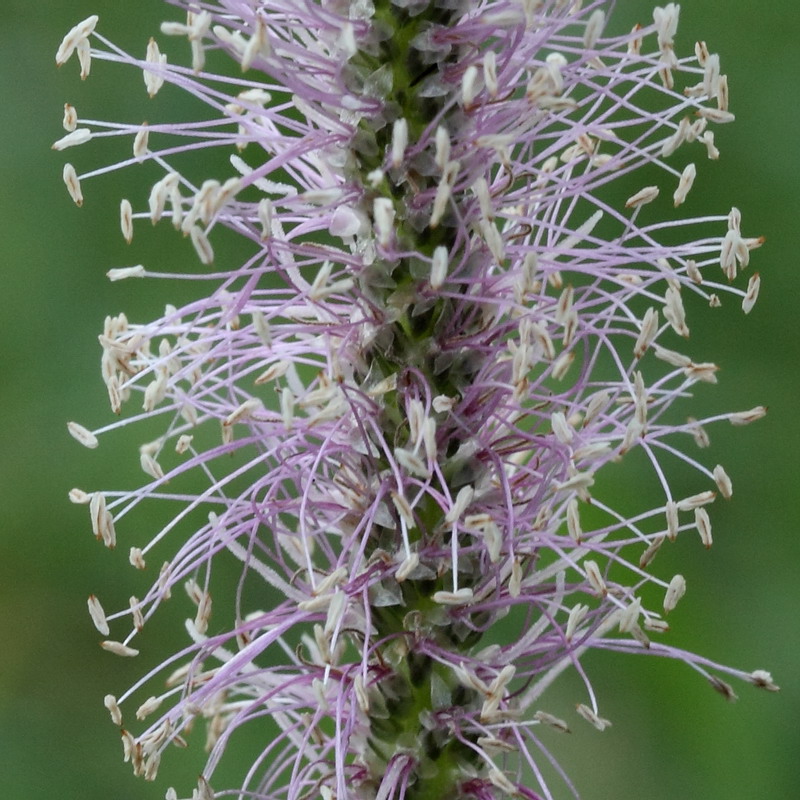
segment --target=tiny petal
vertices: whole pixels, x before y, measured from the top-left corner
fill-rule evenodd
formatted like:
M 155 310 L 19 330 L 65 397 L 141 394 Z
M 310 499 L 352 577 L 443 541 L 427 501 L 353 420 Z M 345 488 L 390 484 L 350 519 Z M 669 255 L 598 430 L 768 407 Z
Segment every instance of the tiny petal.
M 328 229 L 331 235 L 339 237 L 349 237 L 354 236 L 363 230 L 364 224 L 363 219 L 356 210 L 348 206 L 339 206 L 334 210 Z M 271 223 L 266 215 L 262 223 L 264 230 L 271 228 Z

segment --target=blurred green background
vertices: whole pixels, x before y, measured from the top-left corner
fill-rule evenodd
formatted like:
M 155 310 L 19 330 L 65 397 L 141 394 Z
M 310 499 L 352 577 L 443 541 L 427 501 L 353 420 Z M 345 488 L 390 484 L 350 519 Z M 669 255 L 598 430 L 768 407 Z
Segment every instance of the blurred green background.
M 0 491 L 4 513 L 0 537 L 0 797 L 12 800 L 125 800 L 161 798 L 172 781 L 185 797 L 201 767 L 203 753 L 173 751 L 155 786 L 134 779 L 121 760 L 121 747 L 101 701 L 106 692 L 118 693 L 158 656 L 158 637 L 180 623 L 184 608 L 142 638 L 140 663 L 125 662 L 101 651 L 86 611 L 86 595 L 96 591 L 109 608 L 123 606 L 134 589 L 125 546 L 112 554 L 93 542 L 85 509 L 66 502 L 68 488 L 108 486 L 107 473 L 129 474 L 129 456 L 118 469 L 116 443 L 92 453 L 77 446 L 64 430 L 68 418 L 98 426 L 109 419 L 96 339 L 106 313 L 152 314 L 174 298 L 160 282 L 110 284 L 103 275 L 108 268 L 142 262 L 165 268 L 195 261 L 188 245 L 166 225 L 149 232 L 139 225 L 133 254 L 126 253 L 118 229 L 118 201 L 123 194 L 144 203 L 146 174 L 132 170 L 87 184 L 85 208 L 73 206 L 60 182 L 64 156 L 49 152 L 50 143 L 62 135 L 61 110 L 65 100 L 97 118 L 138 122 L 147 117 L 149 106 L 140 75 L 101 63 L 83 85 L 73 61 L 57 72 L 53 57 L 61 37 L 73 23 L 93 12 L 101 15 L 101 32 L 131 52 L 141 52 L 162 19 L 176 19 L 175 10 L 156 0 L 52 0 L 40 3 L 5 0 L 0 35 L 0 105 L 5 133 L 0 155 L 4 289 L 2 296 L 2 384 Z M 720 386 L 703 392 L 702 402 L 724 411 L 769 404 L 769 417 L 749 428 L 712 430 L 712 461 L 725 463 L 736 487 L 733 500 L 713 507 L 715 546 L 709 554 L 689 541 L 658 563 L 665 576 L 680 565 L 690 592 L 672 617 L 675 640 L 726 664 L 770 669 L 784 690 L 776 696 L 738 685 L 739 703 L 729 704 L 682 666 L 607 654 L 589 659 L 603 714 L 615 723 L 604 734 L 577 723 L 571 737 L 545 737 L 587 799 L 791 800 L 800 797 L 800 652 L 798 499 L 798 328 L 794 304 L 800 292 L 799 240 L 800 14 L 796 0 L 756 4 L 748 0 L 728 0 L 725 4 L 691 1 L 683 3 L 678 50 L 689 53 L 695 38 L 706 39 L 729 75 L 736 124 L 717 129 L 722 160 L 704 163 L 687 212 L 725 213 L 733 203 L 743 210 L 745 235 L 766 235 L 768 243 L 753 259 L 763 278 L 762 298 L 749 318 L 743 318 L 735 304 L 692 321 L 695 349 L 722 366 Z M 566 678 L 547 706 L 563 716 L 583 697 L 577 681 Z M 650 16 L 650 2 L 622 0 L 614 24 L 619 30 Z M 104 164 L 105 152 L 83 148 L 66 154 L 79 165 Z M 569 794 L 554 784 L 557 800 Z

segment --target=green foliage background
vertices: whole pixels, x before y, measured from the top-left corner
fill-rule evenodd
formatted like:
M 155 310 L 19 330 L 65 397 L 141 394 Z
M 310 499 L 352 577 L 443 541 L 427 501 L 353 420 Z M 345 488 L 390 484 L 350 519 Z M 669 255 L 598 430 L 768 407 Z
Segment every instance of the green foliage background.
M 84 209 L 74 207 L 61 184 L 62 155 L 49 152 L 50 143 L 61 136 L 61 107 L 66 100 L 95 118 L 140 122 L 152 112 L 139 74 L 97 63 L 95 75 L 81 85 L 74 62 L 57 72 L 52 58 L 62 35 L 73 23 L 93 12 L 101 14 L 100 31 L 128 50 L 140 53 L 162 19 L 176 19 L 176 11 L 157 0 L 124 3 L 117 0 L 4 0 L 0 36 L 0 112 L 4 136 L 0 154 L 3 281 L 0 392 L 3 455 L 0 468 L 0 797 L 16 800 L 143 800 L 161 797 L 170 781 L 187 795 L 202 764 L 200 735 L 193 751 L 172 751 L 155 786 L 134 779 L 121 761 L 121 747 L 101 701 L 106 692 L 118 693 L 164 650 L 167 636 L 182 635 L 181 618 L 190 612 L 180 603 L 141 638 L 142 654 L 135 664 L 101 652 L 86 610 L 86 595 L 95 591 L 109 608 L 124 606 L 129 594 L 142 590 L 127 562 L 128 541 L 113 554 L 94 543 L 85 509 L 66 502 L 68 488 L 119 485 L 137 476 L 135 440 L 118 436 L 91 453 L 77 446 L 65 431 L 68 418 L 97 426 L 111 419 L 99 373 L 98 333 L 107 312 L 149 317 L 175 298 L 178 287 L 157 282 L 110 284 L 103 275 L 109 267 L 143 263 L 159 268 L 195 263 L 193 251 L 166 225 L 151 231 L 139 224 L 133 251 L 127 252 L 118 230 L 118 200 L 124 194 L 143 204 L 154 173 L 134 169 L 86 184 Z M 722 410 L 769 404 L 769 417 L 751 428 L 712 430 L 711 464 L 722 461 L 735 481 L 735 497 L 712 508 L 716 542 L 710 553 L 688 540 L 656 562 L 664 576 L 679 568 L 687 577 L 690 592 L 671 618 L 675 640 L 725 663 L 771 669 L 784 690 L 777 697 L 739 685 L 740 702 L 729 706 L 699 678 L 679 665 L 607 654 L 590 659 L 603 714 L 615 724 L 601 735 L 575 718 L 571 706 L 584 699 L 581 685 L 568 677 L 550 699 L 548 709 L 574 720 L 572 736 L 545 736 L 587 800 L 627 799 L 784 800 L 800 797 L 800 726 L 798 576 L 798 337 L 800 161 L 797 142 L 800 120 L 800 9 L 795 0 L 706 2 L 687 0 L 682 9 L 678 45 L 685 54 L 700 37 L 719 53 L 730 81 L 736 124 L 717 129 L 722 160 L 703 163 L 686 213 L 725 213 L 733 203 L 742 208 L 746 235 L 766 235 L 768 243 L 753 259 L 763 278 L 762 298 L 748 319 L 734 304 L 692 318 L 694 351 L 722 366 L 719 387 L 702 390 L 699 403 Z M 620 0 L 614 24 L 619 30 L 650 16 L 650 0 Z M 79 166 L 105 163 L 106 151 L 89 147 L 68 154 Z M 620 478 L 620 503 L 641 490 Z M 174 61 L 185 43 L 166 42 Z M 557 800 L 569 795 L 555 784 Z

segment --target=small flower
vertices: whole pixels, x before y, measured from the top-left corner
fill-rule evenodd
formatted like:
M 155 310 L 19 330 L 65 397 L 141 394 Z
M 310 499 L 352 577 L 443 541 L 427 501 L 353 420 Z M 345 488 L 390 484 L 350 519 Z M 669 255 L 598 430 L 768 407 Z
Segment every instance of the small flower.
M 150 720 L 136 736 L 123 729 L 124 752 L 137 774 L 154 779 L 165 748 L 184 744 L 198 717 L 205 719 L 209 760 L 192 798 L 211 799 L 215 767 L 243 731 L 271 722 L 263 751 L 236 791 L 249 798 L 302 798 L 553 797 L 540 772 L 542 727 L 569 730 L 545 705 L 548 686 L 592 649 L 653 654 L 685 662 L 728 698 L 735 696 L 720 672 L 774 691 L 769 673 L 736 671 L 658 640 L 687 588 L 685 578 L 651 571 L 658 549 L 686 533 L 711 546 L 710 502 L 733 491 L 723 466 L 706 467 L 690 450 L 708 445 L 707 424 L 755 422 L 763 408 L 698 419 L 683 416 L 695 384 L 716 382 L 716 367 L 682 352 L 699 300 L 715 308 L 726 293 L 752 309 L 760 282 L 734 283 L 762 240 L 742 235 L 740 212 L 681 219 L 663 197 L 683 205 L 699 175 L 695 160 L 718 157 L 712 127 L 733 120 L 718 57 L 699 44 L 692 58 L 675 53 L 678 5 L 656 8 L 652 23 L 617 38 L 604 33 L 609 2 L 419 0 L 218 2 L 186 3 L 186 22 L 165 22 L 161 30 L 192 67 L 175 66 L 152 38 L 142 61 L 120 51 L 96 32 L 97 16 L 73 27 L 59 50 L 59 64 L 77 51 L 84 75 L 92 58 L 141 68 L 150 97 L 171 83 L 203 104 L 196 121 L 125 125 L 85 120 L 69 105 L 57 150 L 111 136 L 131 139 L 131 159 L 80 175 L 68 164 L 63 179 L 78 205 L 86 179 L 134 163 L 150 161 L 163 171 L 145 203 L 122 200 L 119 224 L 128 243 L 142 221 L 170 220 L 190 241 L 200 265 L 185 277 L 208 285 L 197 298 L 144 324 L 109 316 L 101 336 L 103 374 L 114 414 L 140 403 L 143 410 L 96 431 L 70 422 L 70 433 L 85 446 L 135 418 L 160 421 L 160 435 L 139 449 L 144 485 L 132 491 L 72 491 L 71 500 L 88 505 L 95 535 L 110 547 L 148 525 L 127 522 L 147 501 L 166 500 L 176 509 L 167 525 L 130 547 L 130 563 L 143 571 L 153 550 L 172 552 L 153 584 L 124 611 L 107 616 L 96 596 L 89 599 L 91 618 L 104 636 L 130 614 L 129 635 L 100 643 L 114 654 L 135 656 L 132 640 L 158 606 L 183 585 L 194 610 L 185 625 L 191 640 L 119 698 L 104 699 L 115 724 L 123 725 L 123 708 L 166 672 L 166 689 L 141 701 L 134 716 Z M 613 495 L 594 487 L 599 472 L 634 453 L 642 455 L 662 489 L 662 501 L 631 514 L 617 509 Z M 217 260 L 213 244 L 219 224 L 249 240 L 252 256 L 241 266 Z M 229 172 L 195 179 L 180 165 L 211 146 L 229 151 Z M 677 497 L 666 478 L 676 463 L 700 475 L 696 495 Z M 607 727 L 588 677 L 576 715 L 600 730 Z M 183 277 L 137 265 L 111 269 L 109 279 Z M 205 71 L 222 54 L 235 64 L 230 74 Z M 224 579 L 231 562 L 240 576 L 232 592 Z

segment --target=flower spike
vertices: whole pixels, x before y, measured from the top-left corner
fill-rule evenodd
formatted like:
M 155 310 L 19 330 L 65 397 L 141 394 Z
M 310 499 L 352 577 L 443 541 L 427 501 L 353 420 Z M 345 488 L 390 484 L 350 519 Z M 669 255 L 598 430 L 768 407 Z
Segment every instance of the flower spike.
M 160 171 L 144 205 L 122 199 L 119 228 L 130 245 L 136 224 L 167 220 L 185 236 L 197 299 L 141 322 L 108 316 L 99 339 L 112 413 L 130 413 L 102 429 L 69 422 L 69 433 L 86 448 L 138 417 L 151 432 L 138 453 L 143 485 L 131 490 L 71 491 L 72 502 L 88 506 L 94 535 L 111 549 L 122 539 L 141 579 L 157 552 L 168 559 L 126 609 L 109 615 L 91 594 L 90 616 L 110 653 L 133 658 L 136 634 L 174 593 L 191 606 L 174 653 L 123 694 L 104 698 L 135 773 L 152 780 L 169 745 L 186 746 L 198 719 L 205 725 L 208 760 L 192 800 L 234 795 L 257 800 L 422 800 L 433 797 L 553 797 L 539 766 L 549 757 L 539 739 L 572 726 L 543 706 L 548 687 L 567 669 L 579 668 L 587 689 L 568 713 L 602 731 L 609 726 L 580 662 L 592 650 L 644 653 L 686 662 L 730 700 L 736 694 L 720 674 L 775 691 L 769 672 L 731 669 L 661 641 L 688 586 L 682 575 L 659 574 L 655 555 L 681 535 L 712 546 L 710 503 L 733 492 L 727 470 L 701 461 L 711 423 L 748 424 L 765 415 L 765 407 L 699 419 L 686 415 L 692 393 L 717 381 L 717 366 L 684 353 L 699 297 L 711 311 L 728 293 L 749 313 L 757 299 L 761 278 L 740 279 L 761 239 L 746 237 L 738 210 L 693 219 L 681 216 L 689 192 L 704 173 L 702 154 L 716 160 L 713 129 L 734 119 L 718 58 L 703 45 L 687 56 L 678 49 L 678 4 L 668 3 L 629 35 L 609 35 L 610 0 L 582 4 L 551 0 L 262 0 L 169 0 L 186 14 L 160 28 L 185 66 L 167 60 L 154 38 L 141 58 L 126 55 L 97 33 L 95 16 L 71 29 L 56 55 L 59 65 L 77 51 L 84 76 L 93 62 L 124 62 L 141 71 L 147 96 L 170 84 L 198 101 L 196 120 L 158 120 L 160 97 L 150 104 L 145 125 L 84 120 L 67 104 L 57 151 L 116 135 L 128 139 L 128 160 L 80 175 L 66 163 L 63 179 L 75 204 L 94 175 L 145 162 Z M 623 514 L 598 474 L 634 452 L 650 464 L 662 498 Z M 217 765 L 250 728 L 260 732 L 262 750 L 237 787 L 224 787 Z M 219 226 L 237 233 L 251 248 L 245 264 L 232 264 L 216 245 Z M 674 496 L 663 462 L 675 460 L 697 480 L 690 496 Z M 209 147 L 228 151 L 229 167 L 198 180 L 194 176 Z M 110 268 L 111 281 L 159 276 L 157 264 Z M 174 515 L 156 530 L 141 510 L 167 500 Z

